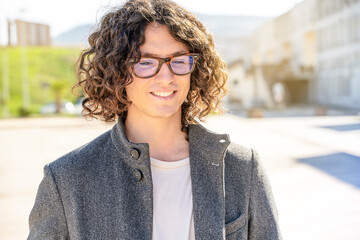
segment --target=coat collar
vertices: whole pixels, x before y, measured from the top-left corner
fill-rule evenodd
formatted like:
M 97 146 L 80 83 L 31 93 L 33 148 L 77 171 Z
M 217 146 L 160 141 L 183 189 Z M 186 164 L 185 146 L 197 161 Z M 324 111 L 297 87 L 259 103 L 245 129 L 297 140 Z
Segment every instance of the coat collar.
M 225 200 L 224 177 L 224 160 L 225 152 L 230 142 L 227 134 L 216 134 L 209 131 L 201 125 L 190 125 L 189 131 L 190 149 L 190 157 L 193 199 L 193 205 L 195 232 L 196 239 L 225 239 Z
M 196 239 L 225 239 L 225 233 L 224 229 L 225 222 L 225 201 L 224 178 L 224 158 L 226 150 L 230 142 L 228 135 L 224 134 L 217 134 L 208 130 L 200 124 L 189 125 L 189 136 L 191 177 L 193 198 L 193 207 L 195 234 Z M 152 185 L 150 165 L 149 145 L 145 143 L 133 143 L 128 140 L 125 133 L 124 125 L 120 120 L 111 131 L 111 135 L 112 141 L 118 151 L 123 157 L 124 161 L 133 169 L 140 169 L 143 173 L 146 182 Z M 152 218 L 153 211 L 152 206 L 148 207 L 147 219 Z M 133 150 L 138 151 L 139 156 L 133 156 Z M 146 197 L 152 199 L 152 194 Z M 134 162 L 134 158 L 139 158 L 135 161 Z M 151 229 L 149 234 L 152 234 Z

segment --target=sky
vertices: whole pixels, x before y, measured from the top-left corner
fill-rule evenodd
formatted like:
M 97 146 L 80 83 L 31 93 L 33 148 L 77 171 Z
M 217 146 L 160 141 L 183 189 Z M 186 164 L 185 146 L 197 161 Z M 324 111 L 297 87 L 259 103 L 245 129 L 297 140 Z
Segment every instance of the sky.
M 51 36 L 56 36 L 78 25 L 82 24 L 93 23 L 103 15 L 110 6 L 115 6 L 123 3 L 125 0 L 32 0 L 0 0 L 0 43 L 4 43 L 6 32 L 6 19 L 20 19 L 45 24 L 49 24 L 51 28 Z M 258 16 L 275 17 L 287 12 L 302 0 L 298 0 L 231 0 L 174 0 L 180 5 L 193 12 L 205 14 L 228 15 L 235 15 Z

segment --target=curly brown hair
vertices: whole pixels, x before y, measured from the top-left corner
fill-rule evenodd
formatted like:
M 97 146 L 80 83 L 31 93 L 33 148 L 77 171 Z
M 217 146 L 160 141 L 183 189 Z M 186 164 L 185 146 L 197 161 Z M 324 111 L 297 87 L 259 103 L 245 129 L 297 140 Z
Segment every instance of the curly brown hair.
M 126 96 L 125 87 L 133 81 L 130 69 L 141 57 L 140 46 L 145 43 L 144 30 L 151 21 L 167 26 L 173 38 L 185 44 L 191 52 L 200 54 L 194 70 L 191 74 L 190 87 L 186 100 L 182 105 L 182 125 L 185 129 L 189 124 L 196 123 L 195 118 L 200 120 L 211 112 L 218 110 L 221 99 L 227 92 L 226 85 L 228 74 L 225 63 L 218 55 L 215 49 L 213 38 L 201 22 L 191 13 L 170 0 L 128 0 L 122 7 L 112 10 L 102 17 L 101 22 L 88 38 L 90 47 L 82 52 L 78 61 L 78 82 L 74 87 L 81 87 L 86 96 L 82 103 L 84 109 L 82 115 L 95 118 L 99 117 L 103 120 L 109 122 L 119 118 L 125 120 L 128 107 L 131 103 Z

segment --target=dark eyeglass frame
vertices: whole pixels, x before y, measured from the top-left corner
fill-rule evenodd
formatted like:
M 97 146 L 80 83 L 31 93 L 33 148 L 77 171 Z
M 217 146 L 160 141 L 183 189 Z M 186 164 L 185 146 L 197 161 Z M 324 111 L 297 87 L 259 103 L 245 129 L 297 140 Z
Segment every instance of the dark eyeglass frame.
M 133 73 L 136 77 L 141 78 L 150 78 L 156 76 L 160 70 L 163 64 L 166 63 L 171 73 L 178 76 L 181 76 L 189 74 L 194 71 L 196 62 L 199 55 L 198 53 L 184 53 L 186 54 L 181 54 L 165 58 L 151 57 L 144 57 L 142 58 L 150 59 L 154 59 L 158 61 L 158 67 L 156 71 L 152 75 L 144 77 L 140 76 L 137 75 L 135 71 L 134 67 L 138 62 L 133 63 Z M 190 71 L 184 74 L 178 74 L 174 72 L 172 68 L 170 63 L 173 58 L 179 57 L 182 56 L 192 56 L 193 58 L 193 63 L 192 67 Z

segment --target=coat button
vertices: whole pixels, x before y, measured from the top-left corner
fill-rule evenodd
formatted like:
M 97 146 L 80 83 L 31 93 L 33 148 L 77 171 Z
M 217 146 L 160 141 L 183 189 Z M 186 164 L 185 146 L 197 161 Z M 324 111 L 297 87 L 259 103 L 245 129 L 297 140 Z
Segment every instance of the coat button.
M 130 150 L 130 155 L 134 160 L 135 158 L 135 160 L 139 158 L 140 155 L 138 150 L 134 148 Z
M 133 172 L 133 176 L 135 181 L 139 182 L 142 178 L 143 176 L 142 172 L 138 169 L 135 169 Z

